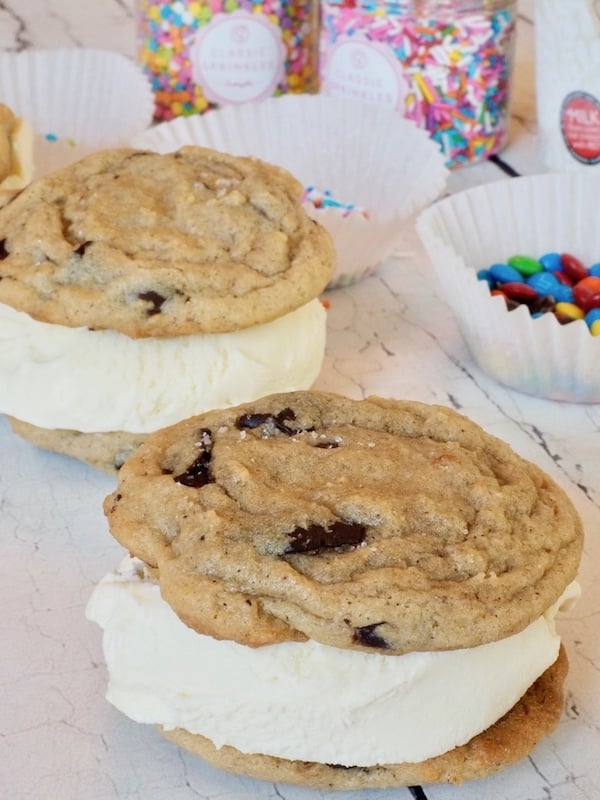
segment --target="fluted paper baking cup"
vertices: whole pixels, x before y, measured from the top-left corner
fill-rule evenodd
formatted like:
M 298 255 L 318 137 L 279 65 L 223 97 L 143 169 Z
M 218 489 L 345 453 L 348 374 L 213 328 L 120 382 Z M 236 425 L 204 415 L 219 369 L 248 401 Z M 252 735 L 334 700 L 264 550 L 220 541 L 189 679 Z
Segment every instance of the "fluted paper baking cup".
M 29 122 L 35 132 L 34 155 L 35 177 L 68 164 L 95 150 L 107 147 L 123 146 L 151 123 L 153 111 L 153 97 L 150 85 L 140 68 L 124 56 L 109 51 L 81 48 L 52 50 L 39 50 L 0 54 L 0 100 Z
M 294 95 L 290 94 L 257 103 L 227 106 L 203 115 L 183 117 L 157 125 L 131 140 L 134 146 L 169 153 L 186 144 L 197 144 L 236 155 L 251 155 L 286 168 L 306 187 L 316 187 L 322 192 L 329 191 L 334 199 L 355 208 L 347 214 L 333 208 L 318 208 L 307 202 L 307 210 L 331 232 L 336 249 L 338 267 L 330 287 L 352 283 L 371 272 L 401 244 L 405 227 L 414 223 L 414 215 L 443 193 L 448 175 L 443 156 L 428 133 L 390 109 L 374 106 L 365 113 L 365 106 L 345 99 L 315 95 Z
M 600 261 L 600 176 L 573 174 L 548 174 L 509 179 L 462 192 L 440 201 L 420 214 L 416 222 L 417 231 L 429 255 L 449 305 L 453 309 L 466 344 L 481 369 L 505 385 L 529 394 L 556 400 L 585 403 L 600 403 L 600 337 L 592 336 L 584 320 L 578 320 L 562 326 L 551 312 L 534 319 L 524 304 L 509 312 L 502 297 L 491 295 L 487 283 L 477 279 L 477 272 L 519 253 L 538 257 L 549 252 L 570 253 L 589 266 Z

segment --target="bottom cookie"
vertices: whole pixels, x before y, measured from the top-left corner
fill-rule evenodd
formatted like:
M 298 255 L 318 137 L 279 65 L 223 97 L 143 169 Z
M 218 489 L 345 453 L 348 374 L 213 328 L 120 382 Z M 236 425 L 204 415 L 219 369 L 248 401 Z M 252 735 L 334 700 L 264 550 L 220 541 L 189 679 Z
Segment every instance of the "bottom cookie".
M 12 417 L 7 416 L 13 430 L 17 435 L 38 447 L 81 460 L 100 470 L 114 475 L 126 460 L 148 436 L 148 434 L 135 434 L 119 431 L 113 432 L 89 433 L 60 429 L 47 429 L 35 426 Z
M 169 730 L 159 729 L 168 740 L 201 757 L 213 766 L 235 774 L 241 774 L 267 781 L 296 784 L 318 789 L 341 790 L 403 786 L 437 783 L 458 784 L 468 780 L 480 779 L 511 765 L 528 755 L 538 742 L 556 727 L 563 711 L 563 685 L 569 667 L 565 650 L 562 645 L 557 660 L 530 688 L 514 707 L 496 723 L 464 745 L 420 763 L 389 764 L 373 767 L 348 767 L 290 760 L 258 754 L 245 754 L 228 745 L 218 749 L 207 738 L 181 729 Z

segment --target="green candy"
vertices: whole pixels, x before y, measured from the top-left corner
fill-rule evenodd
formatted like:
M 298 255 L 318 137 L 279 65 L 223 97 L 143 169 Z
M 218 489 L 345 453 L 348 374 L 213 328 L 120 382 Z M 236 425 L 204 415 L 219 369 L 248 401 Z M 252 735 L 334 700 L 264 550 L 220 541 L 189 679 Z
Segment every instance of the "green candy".
M 530 276 L 539 272 L 543 271 L 543 266 L 537 259 L 523 255 L 515 255 L 508 259 L 507 263 L 518 271 L 522 276 Z

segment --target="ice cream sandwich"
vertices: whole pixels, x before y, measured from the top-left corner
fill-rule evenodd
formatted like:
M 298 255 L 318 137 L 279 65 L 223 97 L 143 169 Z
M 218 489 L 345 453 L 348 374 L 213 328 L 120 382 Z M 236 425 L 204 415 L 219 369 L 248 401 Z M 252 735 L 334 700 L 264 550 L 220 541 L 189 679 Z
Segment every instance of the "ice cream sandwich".
M 288 172 L 253 158 L 238 158 L 193 145 L 165 155 L 130 149 L 103 150 L 36 181 L 0 211 L 0 412 L 7 414 L 16 432 L 40 446 L 79 458 L 113 472 L 149 433 L 197 413 L 251 400 L 272 392 L 310 388 L 320 370 L 325 346 L 325 311 L 318 297 L 328 282 L 334 267 L 334 250 L 328 232 L 309 218 L 300 203 L 304 188 Z
M 567 495 L 548 475 L 463 415 L 442 406 L 373 397 L 360 401 L 312 390 L 271 395 L 253 402 L 196 416 L 153 434 L 123 466 L 116 489 L 104 502 L 111 533 L 129 552 L 120 568 L 100 581 L 88 604 L 87 615 L 104 629 L 104 649 L 109 675 L 108 700 L 135 721 L 156 725 L 167 738 L 223 769 L 267 780 L 338 789 L 460 782 L 486 776 L 525 757 L 556 725 L 562 712 L 567 659 L 554 623 L 557 612 L 578 597 L 576 578 L 582 547 L 582 522 Z

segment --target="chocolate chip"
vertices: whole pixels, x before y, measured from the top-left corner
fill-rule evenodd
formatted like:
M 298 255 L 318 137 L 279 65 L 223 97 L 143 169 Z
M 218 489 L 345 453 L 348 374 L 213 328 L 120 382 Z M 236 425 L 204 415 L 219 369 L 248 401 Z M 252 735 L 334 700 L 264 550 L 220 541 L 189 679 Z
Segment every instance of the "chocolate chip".
M 285 551 L 286 554 L 305 553 L 318 553 L 325 550 L 340 548 L 353 548 L 363 543 L 366 535 L 366 528 L 362 525 L 340 521 L 335 521 L 328 527 L 313 524 L 306 528 L 297 528 L 289 534 L 290 542 Z
M 334 449 L 340 446 L 339 442 L 333 441 L 326 441 L 324 442 L 320 442 L 314 445 L 316 448 L 325 449 Z
M 245 414 L 240 416 L 236 421 L 236 427 L 241 430 L 246 429 L 255 429 L 274 419 L 273 416 L 269 414 L 261 414 L 257 413 L 255 414 Z
M 150 290 L 150 291 L 139 293 L 138 296 L 142 301 L 148 302 L 152 305 L 146 312 L 148 316 L 152 316 L 161 312 L 161 307 L 167 299 L 155 291 Z
M 281 411 L 277 414 L 274 420 L 274 424 L 283 432 L 290 432 L 290 430 L 285 424 L 286 422 L 295 420 L 296 416 L 295 412 L 291 408 L 287 407 Z
M 79 256 L 83 256 L 85 254 L 87 247 L 93 242 L 89 241 L 85 241 L 76 248 L 73 252 L 75 254 Z
M 353 634 L 353 639 L 356 643 L 366 647 L 369 647 L 381 649 L 389 649 L 388 643 L 380 635 L 376 633 L 375 628 L 384 623 L 380 622 L 369 625 L 355 628 Z
M 205 453 L 201 453 L 194 461 L 184 472 L 174 477 L 174 481 L 191 488 L 200 488 L 211 482 L 211 478 L 208 466 L 208 460 Z
M 0 260 L 3 260 L 9 256 L 9 253 L 6 248 L 6 239 L 2 239 L 1 241 L 0 239 Z
M 204 428 L 199 431 L 198 446 L 200 450 L 199 454 L 191 465 L 182 473 L 174 477 L 174 481 L 191 488 L 200 488 L 213 481 L 210 469 L 210 464 L 212 448 L 212 435 L 209 429 Z
M 264 413 L 245 414 L 240 416 L 236 421 L 236 427 L 241 430 L 248 429 L 255 429 L 266 425 L 270 425 L 286 435 L 291 436 L 306 430 L 313 430 L 313 428 L 304 428 L 287 424 L 296 419 L 296 414 L 291 408 L 287 407 L 275 415 Z

